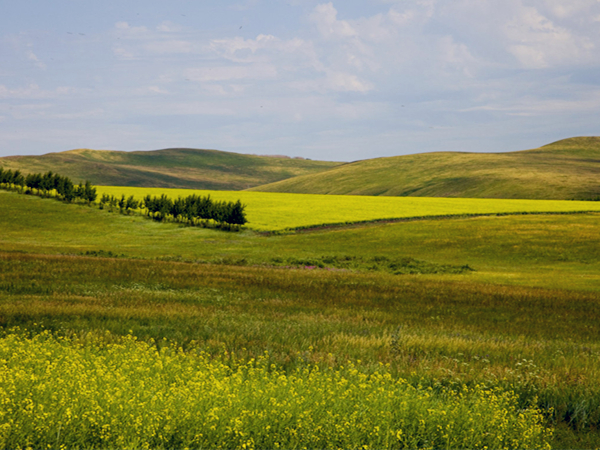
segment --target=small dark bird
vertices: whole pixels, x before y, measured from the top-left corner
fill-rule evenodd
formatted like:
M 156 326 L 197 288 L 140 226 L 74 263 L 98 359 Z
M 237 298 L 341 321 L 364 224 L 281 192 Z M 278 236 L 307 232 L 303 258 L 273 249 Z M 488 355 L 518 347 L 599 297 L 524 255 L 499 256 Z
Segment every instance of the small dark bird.
M 240 26 L 239 29 L 242 29 L 242 26 Z

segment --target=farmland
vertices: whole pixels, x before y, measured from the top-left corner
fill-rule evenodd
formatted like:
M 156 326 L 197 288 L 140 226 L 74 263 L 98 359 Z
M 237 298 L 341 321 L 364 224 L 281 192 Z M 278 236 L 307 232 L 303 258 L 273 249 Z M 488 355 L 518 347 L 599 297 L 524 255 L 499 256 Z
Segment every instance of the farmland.
M 275 379 L 295 390 L 293 381 L 313 374 L 315 402 L 334 403 L 342 394 L 319 394 L 332 379 L 345 380 L 348 398 L 331 413 L 366 424 L 351 441 L 338 441 L 342 447 L 368 442 L 372 447 L 441 447 L 444 434 L 388 413 L 399 408 L 378 398 L 379 409 L 360 396 L 364 408 L 356 410 L 352 395 L 366 381 L 397 380 L 401 385 L 379 384 L 382 393 L 396 392 L 394 401 L 423 406 L 429 397 L 436 403 L 424 408 L 424 422 L 452 430 L 453 447 L 488 446 L 486 430 L 458 421 L 442 422 L 437 419 L 466 407 L 452 396 L 462 392 L 470 405 L 479 404 L 486 424 L 504 416 L 502 440 L 509 447 L 591 448 L 600 445 L 597 430 L 600 420 L 600 350 L 598 342 L 600 306 L 600 213 L 435 218 L 266 235 L 250 230 L 234 233 L 150 221 L 138 215 L 124 215 L 14 193 L 0 192 L 0 227 L 0 318 L 5 335 L 3 352 L 20 356 L 10 360 L 14 371 L 27 365 L 36 373 L 52 373 L 52 386 L 68 390 L 68 381 L 91 387 L 85 398 L 97 406 L 96 424 L 120 420 L 119 404 L 130 405 L 135 416 L 139 402 L 155 401 L 145 423 L 134 422 L 124 435 L 97 432 L 83 407 L 69 412 L 40 387 L 34 403 L 46 409 L 50 421 L 64 425 L 63 441 L 53 440 L 50 445 L 82 446 L 74 429 L 88 430 L 94 445 L 141 446 L 140 435 L 152 436 L 152 447 L 176 445 L 178 436 L 196 444 L 190 430 L 200 429 L 175 406 L 194 386 L 166 372 L 154 381 L 128 367 L 125 361 L 145 361 L 140 367 L 194 367 L 214 376 L 236 405 L 217 422 L 230 447 L 251 443 L 276 447 L 257 431 L 267 425 L 264 418 L 248 414 L 270 401 L 249 396 L 235 388 L 236 379 L 253 370 L 250 381 L 262 384 L 274 401 L 271 417 L 285 417 L 282 427 L 300 433 L 303 415 L 311 406 L 300 403 L 281 406 L 283 397 L 292 398 Z M 34 421 L 22 419 L 2 438 L 13 447 L 49 442 L 51 433 L 40 423 L 37 435 Z M 92 373 L 103 367 L 120 367 L 115 376 L 132 389 L 108 390 L 120 395 L 123 402 L 95 395 Z M 211 196 L 229 195 L 248 204 L 250 226 L 262 231 L 281 214 L 274 199 L 270 218 L 264 193 L 264 225 L 252 224 L 253 197 L 215 192 Z M 61 379 L 51 362 L 33 355 L 60 355 L 61 368 L 86 367 L 75 380 Z M 166 394 L 164 403 L 140 397 L 135 380 Z M 414 273 L 393 274 L 383 262 L 398 263 L 410 259 Z M 14 377 L 23 402 L 27 402 L 27 378 Z M 554 433 L 541 432 L 536 422 L 537 410 Z M 300 442 L 320 442 L 316 424 L 306 424 L 314 433 Z M 323 432 L 332 437 L 336 422 L 322 419 Z M 285 229 L 296 223 L 290 216 L 270 229 Z M 397 438 L 400 429 L 418 439 L 410 443 Z M 300 203 L 312 212 L 315 206 L 302 195 Z M 161 386 L 161 380 L 171 380 L 172 392 Z M 39 436 L 39 441 L 26 443 L 22 436 Z M 528 409 L 523 422 L 515 421 L 522 409 Z M 579 208 L 575 202 L 558 202 L 547 207 L 565 204 Z M 585 210 L 595 210 L 596 202 L 588 202 Z M 207 408 L 189 403 L 184 409 Z M 466 265 L 473 270 L 453 271 Z M 174 412 L 161 417 L 159 410 Z
M 118 197 L 132 195 L 139 200 L 148 195 L 156 196 L 164 194 L 172 198 L 183 197 L 192 194 L 205 196 L 209 195 L 216 200 L 234 201 L 238 199 L 247 205 L 248 227 L 257 231 L 270 231 L 333 224 L 339 224 L 405 218 L 488 214 L 562 212 L 600 211 L 600 202 L 547 200 L 543 201 L 533 200 L 454 198 L 369 197 L 363 196 L 294 194 L 232 191 L 213 191 L 180 189 L 140 188 L 113 186 L 97 186 L 99 195 L 104 193 Z

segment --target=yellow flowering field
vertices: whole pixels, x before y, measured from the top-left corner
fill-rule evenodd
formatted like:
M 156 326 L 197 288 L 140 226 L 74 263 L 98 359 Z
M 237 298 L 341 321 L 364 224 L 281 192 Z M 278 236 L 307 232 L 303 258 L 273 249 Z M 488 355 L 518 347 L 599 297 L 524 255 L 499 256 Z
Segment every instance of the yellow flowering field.
M 200 352 L 185 351 L 169 345 L 159 350 L 151 343 L 143 343 L 130 336 L 109 344 L 92 339 L 85 342 L 53 337 L 45 332 L 31 338 L 9 333 L 0 342 L 0 448 L 11 448 L 366 448 L 547 448 L 551 433 L 543 426 L 541 414 L 535 409 L 518 409 L 514 394 L 480 387 L 462 388 L 456 392 L 411 386 L 405 380 L 393 378 L 382 365 L 378 371 L 368 374 L 358 370 L 351 364 L 335 369 L 320 369 L 316 364 L 285 373 L 261 360 L 237 364 L 231 356 L 215 360 Z
M 275 230 L 340 223 L 416 217 L 473 214 L 600 211 L 600 202 L 540 200 L 486 199 L 367 196 L 294 194 L 236 191 L 215 191 L 180 189 L 122 187 L 114 186 L 96 186 L 99 196 L 105 193 L 113 196 L 131 195 L 140 200 L 146 195 L 159 196 L 163 193 L 172 198 L 183 197 L 193 194 L 205 196 L 209 195 L 216 200 L 235 201 L 239 199 L 247 206 L 246 210 L 249 228 L 260 231 Z

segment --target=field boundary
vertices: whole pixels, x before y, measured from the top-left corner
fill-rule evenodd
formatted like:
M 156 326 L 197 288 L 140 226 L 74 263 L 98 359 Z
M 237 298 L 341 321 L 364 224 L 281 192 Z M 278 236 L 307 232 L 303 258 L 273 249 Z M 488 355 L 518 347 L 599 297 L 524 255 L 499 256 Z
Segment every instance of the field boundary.
M 460 214 L 430 215 L 409 217 L 397 218 L 386 218 L 344 222 L 328 223 L 287 228 L 283 230 L 257 231 L 247 228 L 262 236 L 267 236 L 315 232 L 332 229 L 339 229 L 358 228 L 362 226 L 418 221 L 431 220 L 461 219 L 466 218 L 511 216 L 528 215 L 564 215 L 587 214 L 600 214 L 598 210 L 582 210 L 580 211 L 565 211 L 551 212 L 547 211 L 531 212 L 475 213 L 470 214 L 466 213 Z

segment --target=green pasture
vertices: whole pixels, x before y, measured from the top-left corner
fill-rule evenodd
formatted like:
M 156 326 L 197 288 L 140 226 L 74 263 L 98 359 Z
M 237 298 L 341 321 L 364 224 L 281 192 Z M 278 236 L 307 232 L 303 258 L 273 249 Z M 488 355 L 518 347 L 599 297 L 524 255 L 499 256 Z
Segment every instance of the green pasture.
M 183 355 L 205 354 L 215 368 L 222 364 L 233 369 L 254 360 L 287 376 L 315 366 L 345 376 L 350 360 L 361 377 L 383 372 L 404 380 L 418 392 L 429 392 L 440 409 L 451 395 L 465 389 L 489 389 L 515 396 L 516 407 L 504 402 L 500 410 L 511 420 L 518 416 L 512 408 L 542 411 L 545 426 L 554 428 L 554 434 L 532 444 L 514 444 L 507 447 L 541 447 L 544 441 L 556 448 L 598 448 L 600 419 L 600 252 L 600 213 L 540 214 L 440 217 L 392 223 L 375 223 L 272 234 L 259 233 L 251 229 L 236 233 L 152 221 L 138 214 L 126 215 L 83 205 L 0 191 L 0 323 L 5 343 L 18 342 L 25 362 L 39 334 L 49 333 L 49 347 L 39 347 L 41 353 L 64 352 L 66 365 L 103 358 L 111 345 L 127 345 L 129 335 L 161 352 L 180 347 Z M 65 409 L 52 400 L 52 385 L 36 391 L 53 422 L 66 421 Z M 240 199 L 250 205 L 251 194 L 264 195 L 265 211 L 271 194 L 232 192 L 210 192 L 214 199 Z M 110 419 L 122 418 L 110 398 L 88 397 L 102 404 Z M 51 359 L 30 358 L 33 371 L 53 367 Z M 138 430 L 161 441 L 147 422 L 127 435 L 134 440 Z M 31 392 L 24 374 L 18 393 L 25 398 Z M 159 414 L 156 424 L 186 427 Z M 38 422 L 21 419 L 13 437 L 21 431 Z M 152 411 L 169 411 L 175 400 L 167 399 Z M 106 434 L 106 442 L 121 442 L 118 434 Z M 138 390 L 122 390 L 120 395 L 137 397 Z M 390 266 L 415 269 L 412 273 L 390 270 Z M 55 386 L 68 390 L 57 375 Z M 573 205 L 577 202 L 547 202 L 553 205 Z M 40 421 L 40 436 L 49 434 Z M 124 384 L 143 378 L 122 378 Z M 464 436 L 455 427 L 452 436 Z M 309 407 L 298 405 L 297 414 Z M 290 195 L 281 198 L 310 198 Z M 175 390 L 188 386 L 173 384 Z
M 249 230 L 236 234 L 211 229 L 184 227 L 173 223 L 157 223 L 139 215 L 123 215 L 81 205 L 68 205 L 52 200 L 0 191 L 0 204 L 6 214 L 0 215 L 0 248 L 10 251 L 73 254 L 107 252 L 128 257 L 250 265 L 306 266 L 323 265 L 333 268 L 367 270 L 372 267 L 374 258 L 402 259 L 409 258 L 437 265 L 468 266 L 476 270 L 456 275 L 447 270 L 442 273 L 422 276 L 476 282 L 600 291 L 600 217 L 599 213 L 547 215 L 517 215 L 430 219 L 384 224 L 370 224 L 354 227 L 264 236 Z M 338 258 L 332 263 L 323 262 L 330 257 Z M 355 259 L 344 263 L 346 257 Z
M 165 194 L 172 198 L 183 197 L 193 194 L 205 196 L 210 195 L 213 199 L 231 201 L 240 199 L 247 207 L 248 228 L 259 231 L 268 231 L 333 224 L 392 219 L 455 215 L 559 212 L 600 211 L 600 202 L 567 201 L 553 200 L 511 200 L 503 199 L 384 197 L 334 195 L 317 195 L 230 191 L 214 191 L 179 189 L 139 188 L 113 186 L 97 186 L 98 194 L 133 196 L 139 200 L 147 195 L 158 196 Z

